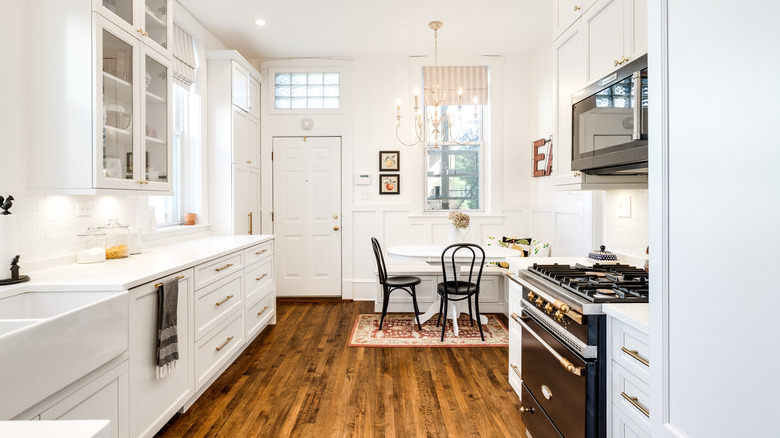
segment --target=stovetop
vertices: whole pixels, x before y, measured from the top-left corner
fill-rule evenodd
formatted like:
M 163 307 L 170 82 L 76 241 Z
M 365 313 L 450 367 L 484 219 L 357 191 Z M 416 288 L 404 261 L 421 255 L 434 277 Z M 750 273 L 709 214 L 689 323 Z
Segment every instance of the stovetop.
M 595 264 L 588 266 L 578 264 L 574 266 L 555 264 L 535 264 L 527 269 L 533 274 L 562 287 L 568 291 L 589 302 L 596 303 L 648 303 L 649 276 L 643 269 L 623 264 Z

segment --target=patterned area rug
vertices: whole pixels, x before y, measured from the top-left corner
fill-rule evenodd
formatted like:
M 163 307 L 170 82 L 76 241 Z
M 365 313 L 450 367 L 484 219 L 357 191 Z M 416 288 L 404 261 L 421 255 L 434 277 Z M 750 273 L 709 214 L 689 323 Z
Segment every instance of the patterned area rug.
M 452 325 L 448 321 L 444 342 L 441 342 L 441 326 L 436 327 L 436 316 L 422 324 L 422 333 L 418 329 L 413 313 L 388 313 L 385 318 L 383 329 L 379 331 L 380 313 L 358 315 L 349 344 L 351 346 L 378 347 L 503 347 L 508 346 L 509 335 L 506 327 L 493 315 L 487 315 L 488 321 L 483 327 L 485 342 L 481 340 L 479 329 L 476 324 L 472 328 L 467 314 L 461 314 L 458 320 L 459 330 L 459 336 L 455 337 L 452 330 Z

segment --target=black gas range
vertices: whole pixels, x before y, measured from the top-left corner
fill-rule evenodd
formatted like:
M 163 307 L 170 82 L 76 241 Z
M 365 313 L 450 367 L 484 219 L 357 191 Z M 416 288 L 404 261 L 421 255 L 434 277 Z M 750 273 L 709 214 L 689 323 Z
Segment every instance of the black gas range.
M 533 438 L 560 437 L 576 437 L 597 438 L 606 437 L 606 318 L 601 306 L 606 303 L 648 303 L 649 276 L 643 269 L 623 264 L 594 263 L 573 265 L 557 264 L 536 264 L 509 277 L 522 286 L 522 316 L 512 313 L 512 319 L 522 327 L 521 375 L 523 382 L 523 421 Z

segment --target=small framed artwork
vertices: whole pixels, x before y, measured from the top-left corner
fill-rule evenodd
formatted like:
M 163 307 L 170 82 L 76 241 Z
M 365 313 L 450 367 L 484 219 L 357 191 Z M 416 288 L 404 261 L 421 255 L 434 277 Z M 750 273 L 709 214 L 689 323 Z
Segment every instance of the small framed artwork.
M 396 195 L 400 194 L 399 182 L 400 182 L 400 174 L 388 174 L 386 175 L 380 175 L 379 194 L 385 194 Z
M 379 151 L 379 171 L 399 171 L 399 151 Z

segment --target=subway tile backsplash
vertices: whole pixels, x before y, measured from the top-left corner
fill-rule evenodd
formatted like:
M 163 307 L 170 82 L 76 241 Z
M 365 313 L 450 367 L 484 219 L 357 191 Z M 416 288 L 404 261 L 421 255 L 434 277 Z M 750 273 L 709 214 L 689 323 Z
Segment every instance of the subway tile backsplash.
M 608 190 L 605 197 L 604 214 L 604 243 L 611 252 L 634 256 L 645 256 L 645 251 L 649 242 L 649 202 L 647 190 Z M 625 211 L 620 212 L 620 206 L 630 198 L 630 212 L 629 217 L 625 217 Z

